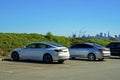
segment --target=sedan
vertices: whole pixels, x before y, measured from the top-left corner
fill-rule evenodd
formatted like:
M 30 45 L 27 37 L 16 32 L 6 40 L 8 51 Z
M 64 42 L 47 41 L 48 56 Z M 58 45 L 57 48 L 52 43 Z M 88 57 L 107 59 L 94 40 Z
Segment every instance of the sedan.
M 93 61 L 97 59 L 102 61 L 103 59 L 104 61 L 104 57 L 110 57 L 110 49 L 108 48 L 106 48 L 100 45 L 91 43 L 77 43 L 79 44 L 72 45 L 69 49 L 70 53 L 70 57 L 73 59 L 75 59 L 77 57 L 82 58 L 86 58 L 90 61 Z
M 11 60 L 15 61 L 22 60 L 35 60 L 42 61 L 46 63 L 50 63 L 54 61 L 59 61 L 57 62 L 62 63 L 66 60 L 69 59 L 70 56 L 68 48 L 65 47 L 59 44 L 54 43 L 50 42 L 35 42 L 37 43 L 33 43 L 29 44 L 26 46 L 22 48 L 12 50 L 10 53 L 11 55 Z

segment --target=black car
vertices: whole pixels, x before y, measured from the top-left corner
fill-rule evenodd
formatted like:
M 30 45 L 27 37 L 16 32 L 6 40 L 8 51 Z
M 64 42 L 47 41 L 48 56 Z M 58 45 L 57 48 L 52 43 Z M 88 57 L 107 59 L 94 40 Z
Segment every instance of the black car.
M 120 56 L 120 42 L 111 42 L 110 44 L 105 47 L 110 48 L 111 54 L 111 56 Z

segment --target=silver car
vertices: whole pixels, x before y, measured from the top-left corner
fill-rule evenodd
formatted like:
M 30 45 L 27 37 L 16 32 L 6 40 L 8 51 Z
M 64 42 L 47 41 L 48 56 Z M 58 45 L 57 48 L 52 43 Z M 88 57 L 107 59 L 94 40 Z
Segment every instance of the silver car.
M 88 58 L 88 60 L 93 61 L 97 59 L 102 61 L 103 59 L 104 61 L 104 57 L 110 57 L 110 53 L 111 55 L 110 50 L 109 48 L 106 48 L 100 45 L 91 43 L 77 43 L 79 44 L 72 45 L 69 49 L 70 53 L 70 57 L 73 59 L 77 57 L 82 58 Z
M 10 52 L 11 54 L 11 60 L 15 61 L 22 60 L 33 60 L 44 61 L 46 63 L 51 63 L 53 61 L 59 61 L 57 62 L 62 63 L 66 60 L 69 59 L 69 52 L 68 48 L 65 47 L 61 45 L 55 43 L 49 42 L 37 42 L 29 44 L 28 45 L 22 48 L 15 49 Z

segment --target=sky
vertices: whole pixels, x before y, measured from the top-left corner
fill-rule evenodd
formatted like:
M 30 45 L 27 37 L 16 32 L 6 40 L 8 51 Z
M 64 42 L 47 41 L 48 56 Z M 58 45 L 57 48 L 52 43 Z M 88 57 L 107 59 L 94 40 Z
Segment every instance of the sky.
M 55 35 L 66 36 L 70 36 L 73 34 L 80 35 L 94 35 L 100 33 L 100 32 L 107 33 L 109 32 L 112 35 L 116 35 L 120 34 L 120 0 L 0 0 L 0 32 L 8 33 L 32 33 L 45 34 L 48 32 L 50 32 L 54 34 Z

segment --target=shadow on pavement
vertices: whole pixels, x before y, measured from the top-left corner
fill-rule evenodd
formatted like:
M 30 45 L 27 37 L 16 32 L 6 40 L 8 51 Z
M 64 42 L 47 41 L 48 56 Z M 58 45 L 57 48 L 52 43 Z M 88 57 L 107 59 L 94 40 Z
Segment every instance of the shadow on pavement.
M 85 61 L 90 62 L 105 62 L 107 60 L 105 59 L 102 61 L 98 60 L 92 61 L 87 60 L 89 59 L 80 59 L 76 58 L 78 59 L 69 59 L 72 60 L 80 61 L 84 61 L 87 62 Z
M 120 57 L 118 56 L 111 56 L 110 59 L 120 59 Z
M 41 61 L 29 60 L 23 60 L 17 61 L 13 61 L 10 59 L 2 59 L 2 61 L 6 61 L 19 63 L 26 63 L 39 64 L 47 64 L 47 63 L 45 63 Z M 59 63 L 57 62 L 53 62 L 51 63 L 48 64 L 61 64 Z M 62 64 L 63 64 L 65 63 L 61 63 Z

